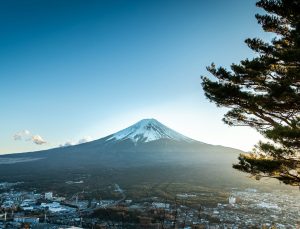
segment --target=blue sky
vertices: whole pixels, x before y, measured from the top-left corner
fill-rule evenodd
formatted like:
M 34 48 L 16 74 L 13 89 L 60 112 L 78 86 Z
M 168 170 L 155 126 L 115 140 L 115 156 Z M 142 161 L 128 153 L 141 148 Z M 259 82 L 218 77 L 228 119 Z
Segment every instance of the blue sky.
M 208 75 L 206 68 L 212 61 L 218 65 L 227 66 L 244 58 L 253 56 L 252 51 L 242 42 L 248 37 L 261 37 L 268 40 L 271 35 L 263 33 L 254 16 L 259 11 L 253 0 L 238 1 L 234 0 L 223 1 L 181 0 L 122 1 L 46 0 L 15 0 L 5 1 L 0 0 L 0 129 L 0 154 L 45 149 L 55 147 L 68 141 L 75 142 L 83 138 L 96 139 L 110 134 L 144 118 L 155 118 L 172 128 L 190 137 L 204 142 L 229 146 L 247 150 L 261 138 L 255 131 L 245 127 L 231 128 L 222 123 L 221 118 L 225 111 L 208 102 L 202 93 L 200 75 Z M 42 144 L 35 144 L 31 141 L 14 140 L 13 136 L 23 130 L 29 130 L 31 135 L 39 136 L 48 143 Z

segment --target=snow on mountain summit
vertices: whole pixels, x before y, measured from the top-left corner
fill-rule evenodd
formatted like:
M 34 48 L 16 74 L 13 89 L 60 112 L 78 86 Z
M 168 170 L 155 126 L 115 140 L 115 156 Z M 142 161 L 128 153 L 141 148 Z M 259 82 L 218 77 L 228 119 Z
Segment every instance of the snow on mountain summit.
M 112 140 L 124 140 L 129 139 L 136 143 L 139 142 L 149 142 L 161 139 L 169 139 L 179 141 L 183 141 L 188 142 L 195 141 L 171 129 L 154 119 L 143 119 L 135 124 L 114 134 L 107 139 L 107 141 Z

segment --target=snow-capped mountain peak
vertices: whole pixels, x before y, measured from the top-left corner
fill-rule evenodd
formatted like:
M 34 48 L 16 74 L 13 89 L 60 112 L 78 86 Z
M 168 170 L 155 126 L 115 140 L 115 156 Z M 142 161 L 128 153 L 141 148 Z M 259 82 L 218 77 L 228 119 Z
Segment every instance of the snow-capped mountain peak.
M 161 139 L 168 139 L 178 141 L 183 141 L 188 142 L 195 141 L 171 129 L 154 119 L 143 119 L 135 124 L 114 134 L 107 139 L 107 141 L 111 140 L 120 141 L 129 139 L 135 143 L 140 142 L 149 142 Z

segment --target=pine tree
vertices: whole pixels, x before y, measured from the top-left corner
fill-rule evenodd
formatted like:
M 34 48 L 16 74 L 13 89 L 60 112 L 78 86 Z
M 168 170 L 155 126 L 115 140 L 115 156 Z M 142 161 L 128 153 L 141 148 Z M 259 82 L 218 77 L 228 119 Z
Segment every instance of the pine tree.
M 206 97 L 220 107 L 226 107 L 231 109 L 224 115 L 223 121 L 227 124 L 233 126 L 250 126 L 260 132 L 268 140 L 259 142 L 252 153 L 239 155 L 239 162 L 232 167 L 251 174 L 258 179 L 262 177 L 272 177 L 280 180 L 287 184 L 300 186 L 300 0 L 259 0 L 255 5 L 267 11 L 265 15 L 256 15 L 258 22 L 262 27 L 264 31 L 274 33 L 274 37 L 270 43 L 258 38 L 246 39 L 245 42 L 256 54 L 255 58 L 242 60 L 239 64 L 231 64 L 231 71 L 223 67 L 217 67 L 213 64 L 206 69 L 216 78 L 212 81 L 207 77 L 202 77 L 202 84 Z

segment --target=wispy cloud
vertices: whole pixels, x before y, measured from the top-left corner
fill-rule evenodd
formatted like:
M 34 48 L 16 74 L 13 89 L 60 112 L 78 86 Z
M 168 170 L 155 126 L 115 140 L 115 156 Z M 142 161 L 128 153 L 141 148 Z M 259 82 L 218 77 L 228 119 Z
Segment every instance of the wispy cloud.
M 13 139 L 16 140 L 30 140 L 31 138 L 31 136 L 30 131 L 26 130 L 21 130 L 23 131 L 20 131 L 15 134 L 14 133 Z
M 29 130 L 24 130 L 20 131 L 13 135 L 13 139 L 16 141 L 30 141 L 38 145 L 41 145 L 47 143 L 40 135 L 32 135 Z
M 68 141 L 64 143 L 59 145 L 59 147 L 66 147 L 74 145 L 74 143 L 70 141 Z
M 92 141 L 92 138 L 90 136 L 87 136 L 83 137 L 84 138 L 77 140 L 79 141 L 68 141 L 64 143 L 59 145 L 61 147 L 65 147 L 75 145 L 81 144 Z
M 90 136 L 86 136 L 84 137 L 78 141 L 78 144 L 80 144 L 92 141 L 92 138 Z

